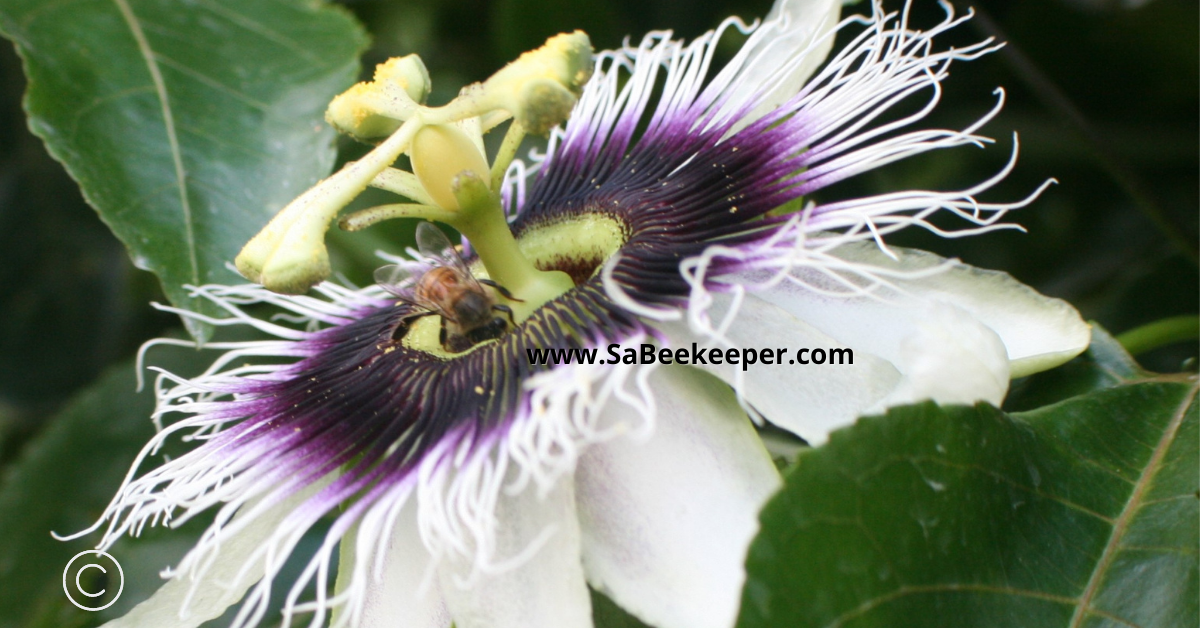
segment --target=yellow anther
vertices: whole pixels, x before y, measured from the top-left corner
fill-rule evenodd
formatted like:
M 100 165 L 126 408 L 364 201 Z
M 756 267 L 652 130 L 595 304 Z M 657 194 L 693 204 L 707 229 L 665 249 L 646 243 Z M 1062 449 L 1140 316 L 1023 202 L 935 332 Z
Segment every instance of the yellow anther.
M 325 118 L 339 130 L 366 141 L 383 140 L 376 148 L 290 202 L 241 252 L 234 263 L 245 276 L 277 292 L 300 293 L 331 274 L 323 235 L 339 211 L 369 185 L 389 189 L 418 202 L 386 204 L 345 218 L 345 225 L 354 229 L 395 216 L 436 220 L 454 226 L 468 238 L 490 274 L 520 298 L 513 310 L 519 320 L 534 309 L 574 286 L 569 276 L 558 271 L 540 271 L 520 253 L 495 190 L 526 131 L 543 135 L 568 117 L 593 69 L 592 49 L 587 35 L 578 31 L 549 38 L 545 45 L 520 57 L 483 83 L 466 87 L 454 101 L 436 109 L 422 105 L 431 88 L 428 73 L 417 55 L 392 59 L 376 67 L 373 81 L 356 84 L 331 102 Z M 481 134 L 511 115 L 515 119 L 494 167 L 490 169 L 482 147 Z M 414 171 L 411 175 L 390 169 L 398 156 L 408 151 Z
M 511 112 L 529 133 L 546 134 L 552 128 L 566 119 L 593 71 L 592 48 L 588 37 L 582 30 L 551 37 L 542 47 L 524 54 L 489 78 L 481 87 L 484 101 Z
M 402 57 L 395 57 L 377 65 L 373 77 L 376 84 L 397 86 L 404 90 L 411 100 L 418 104 L 423 104 L 429 94 L 431 87 L 431 81 L 426 68 L 418 55 L 413 54 Z
M 417 111 L 424 102 L 429 93 L 431 82 L 425 67 L 416 54 L 391 59 L 377 66 L 372 81 L 359 83 L 333 99 L 326 111 L 326 120 L 339 131 L 367 141 L 388 136 Z
M 519 86 L 531 80 L 546 79 L 559 83 L 576 96 L 581 95 L 583 86 L 591 77 L 593 70 L 593 53 L 589 38 L 584 32 L 578 30 L 572 33 L 563 33 L 549 38 L 542 47 L 522 54 L 519 58 L 497 72 L 485 82 L 485 87 L 489 89 L 503 85 Z

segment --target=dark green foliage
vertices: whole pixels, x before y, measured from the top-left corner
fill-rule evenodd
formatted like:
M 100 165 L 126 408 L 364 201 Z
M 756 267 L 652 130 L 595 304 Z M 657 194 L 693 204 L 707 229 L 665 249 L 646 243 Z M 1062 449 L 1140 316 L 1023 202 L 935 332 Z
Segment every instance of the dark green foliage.
M 1200 478 L 1195 381 L 1158 377 L 1122 384 L 1029 412 L 1007 415 L 989 406 L 939 408 L 931 403 L 895 409 L 834 434 L 826 446 L 804 453 L 787 476 L 786 487 L 763 509 L 762 531 L 751 547 L 739 626 L 903 626 L 1010 627 L 1069 626 L 1193 626 L 1197 621 Z
M 71 534 L 94 524 L 115 493 L 138 451 L 155 433 L 149 417 L 154 409 L 153 385 L 136 395 L 133 363 L 116 364 L 100 380 L 77 395 L 0 479 L 0 538 L 7 539 L 0 547 L 0 628 L 34 627 L 43 628 L 90 625 L 102 617 L 72 607 L 63 593 L 62 574 L 69 560 L 78 552 L 94 548 L 99 533 L 65 543 L 54 539 L 50 533 Z M 199 535 L 195 528 L 174 537 L 151 534 L 150 542 L 125 552 L 128 544 L 112 550 L 126 572 L 126 589 L 118 603 L 135 601 L 162 583 L 156 573 L 176 561 Z M 155 363 L 183 374 L 199 371 L 211 359 L 212 354 L 177 349 L 161 352 L 165 357 Z
M 360 29 L 344 12 L 298 1 L 237 2 L 229 0 L 187 4 L 164 0 L 53 3 L 15 0 L 0 4 L 0 32 L 16 43 L 29 82 L 25 102 L 31 129 L 79 183 L 84 195 L 127 248 L 136 267 L 157 273 L 170 300 L 180 307 L 216 313 L 214 308 L 189 298 L 184 286 L 236 280 L 226 265 L 249 238 L 283 205 L 329 171 L 335 156 L 332 130 L 321 123 L 327 100 L 353 82 L 365 39 Z M 192 334 L 206 338 L 207 332 L 197 325 Z

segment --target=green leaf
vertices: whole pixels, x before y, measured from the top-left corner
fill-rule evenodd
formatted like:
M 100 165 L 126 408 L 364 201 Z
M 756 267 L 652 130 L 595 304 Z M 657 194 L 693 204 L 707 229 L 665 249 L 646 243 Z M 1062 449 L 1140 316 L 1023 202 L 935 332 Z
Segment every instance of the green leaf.
M 1096 322 L 1091 322 L 1092 338 L 1087 352 L 1062 366 L 1015 381 L 1004 403 L 1004 409 L 1011 412 L 1028 410 L 1045 406 L 1076 396 L 1112 387 L 1151 374 L 1139 366 L 1118 341 Z
M 1195 380 L 1164 378 L 1114 386 L 1029 413 L 1007 415 L 989 406 L 939 408 L 931 403 L 895 409 L 833 434 L 829 444 L 802 454 L 782 490 L 761 512 L 762 529 L 749 551 L 739 627 L 942 626 L 1004 628 L 1198 625 L 1200 529 L 1200 455 Z
M 70 605 L 63 592 L 62 573 L 72 555 L 94 547 L 98 534 L 63 543 L 51 537 L 51 531 L 64 535 L 91 526 L 110 501 L 138 451 L 155 433 L 150 418 L 155 405 L 152 390 L 136 394 L 133 363 L 123 363 L 75 397 L 38 438 L 31 442 L 0 482 L 0 570 L 0 628 L 86 625 L 98 618 Z M 178 558 L 192 544 L 173 531 L 166 535 L 153 532 L 136 554 L 119 546 L 110 551 L 121 562 L 127 579 L 123 598 L 158 586 L 157 572 Z M 180 349 L 155 353 L 155 363 L 175 373 L 188 374 L 211 362 L 212 354 Z
M 648 628 L 645 624 L 619 606 L 606 595 L 589 587 L 591 599 L 593 622 L 595 628 Z
M 226 267 L 241 247 L 283 205 L 329 171 L 335 156 L 333 131 L 322 122 L 322 113 L 330 98 L 356 78 L 357 57 L 367 41 L 358 25 L 342 11 L 303 0 L 198 0 L 86 0 L 80 1 L 6 0 L 0 4 L 0 33 L 16 43 L 29 83 L 25 101 L 30 127 L 78 182 L 88 200 L 127 247 L 137 267 L 157 273 L 170 300 L 177 306 L 212 313 L 212 308 L 189 297 L 183 285 L 237 280 Z M 193 325 L 191 333 L 206 338 L 207 330 Z

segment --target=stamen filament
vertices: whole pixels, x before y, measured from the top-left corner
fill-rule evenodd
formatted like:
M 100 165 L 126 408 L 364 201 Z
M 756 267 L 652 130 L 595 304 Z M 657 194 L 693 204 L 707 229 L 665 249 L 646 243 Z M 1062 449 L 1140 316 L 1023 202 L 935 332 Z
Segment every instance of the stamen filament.
M 433 205 L 434 202 L 415 175 L 411 172 L 389 167 L 381 172 L 370 182 L 370 186 L 403 196 L 425 205 Z
M 502 143 L 497 153 L 491 169 L 491 189 L 496 190 L 500 189 L 506 172 L 516 155 L 522 141 L 526 134 L 525 128 L 521 125 L 519 121 L 513 120 L 507 131 Z
M 327 251 L 324 246 L 324 235 L 336 214 L 364 190 L 383 170 L 391 165 L 408 147 L 415 134 L 425 124 L 419 114 L 407 121 L 382 143 L 361 159 L 348 165 L 311 188 L 291 202 L 270 221 L 267 226 L 246 244 L 235 260 L 238 270 L 246 277 L 278 292 L 299 294 L 326 277 L 331 273 Z
M 339 221 L 339 226 L 342 230 L 352 232 L 361 230 L 383 221 L 398 218 L 417 218 L 450 224 L 456 212 L 432 205 L 399 203 L 376 206 L 342 217 Z

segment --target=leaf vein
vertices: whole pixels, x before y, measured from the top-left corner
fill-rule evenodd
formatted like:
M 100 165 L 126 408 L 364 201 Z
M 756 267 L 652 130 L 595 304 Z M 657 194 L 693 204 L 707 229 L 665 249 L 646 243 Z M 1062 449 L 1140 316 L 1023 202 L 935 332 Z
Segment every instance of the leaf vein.
M 1161 553 L 1190 555 L 1199 553 L 1197 548 L 1184 546 L 1177 547 L 1167 546 L 1137 545 L 1126 545 L 1121 547 L 1121 551 L 1132 551 L 1152 553 Z
M 166 85 L 156 59 L 156 55 L 142 29 L 138 18 L 127 0 L 113 0 L 131 32 L 151 76 L 161 107 L 167 137 L 179 190 L 180 204 L 184 226 L 192 283 L 198 284 L 200 280 L 193 221 L 182 154 L 176 131 L 173 113 Z
M 1118 553 L 1123 549 L 1120 544 L 1121 538 L 1141 505 L 1141 499 L 1162 462 L 1196 396 L 1197 387 L 1193 386 L 1180 405 L 1154 449 L 1130 495 L 1115 522 L 1109 539 L 1082 595 L 1069 624 L 1069 628 L 1079 628 L 1089 613 L 1098 614 L 1097 610 L 1090 607 L 1110 564 Z
M 220 15 L 231 22 L 267 40 L 280 45 L 311 61 L 315 65 L 323 67 L 328 65 L 327 61 L 314 54 L 307 48 L 298 42 L 279 33 L 263 24 L 229 9 L 217 2 L 203 2 L 204 6 L 214 13 Z
M 248 95 L 236 89 L 218 81 L 179 62 L 161 53 L 154 53 L 155 59 L 159 62 L 202 83 L 218 91 L 226 93 L 239 101 L 265 113 L 270 109 L 270 105 L 255 99 Z
M 265 160 L 270 157 L 270 153 L 232 142 L 226 139 L 208 132 L 201 128 L 188 125 L 180 125 L 179 129 L 196 138 L 210 142 L 215 146 L 219 146 L 226 149 L 240 153 L 244 155 Z M 192 183 L 193 187 L 199 186 L 199 179 L 194 179 Z
M 963 592 L 970 593 L 989 593 L 1024 597 L 1073 606 L 1078 599 L 1035 591 L 980 584 L 943 583 L 945 584 L 903 586 L 889 593 L 866 600 L 857 607 L 838 616 L 824 626 L 824 628 L 837 628 L 844 625 L 849 621 L 887 603 L 910 595 Z M 1092 611 L 1097 615 L 1131 628 L 1141 628 L 1139 625 L 1123 618 L 1100 611 Z
M 1069 508 L 1093 517 L 1109 524 L 1113 523 L 1113 519 L 1077 503 L 1062 497 L 1016 481 L 996 471 L 974 464 L 966 464 L 949 461 L 951 460 L 927 456 L 911 456 L 902 458 L 893 458 L 893 461 L 906 462 L 916 468 L 917 462 L 926 462 L 946 467 L 982 474 L 1012 487 L 1042 498 L 1057 502 Z
M 17 23 L 19 30 L 23 32 L 28 30 L 31 25 L 40 18 L 53 11 L 64 6 L 74 4 L 87 4 L 90 0 L 58 0 L 54 1 L 42 3 L 25 13 Z M 23 44 L 28 48 L 28 43 Z
M 76 137 L 79 126 L 83 119 L 94 110 L 106 104 L 119 101 L 130 96 L 146 93 L 156 93 L 155 88 L 152 84 L 140 86 L 119 90 L 96 98 L 74 111 L 70 128 L 67 135 L 72 138 Z
M 1132 479 L 1124 476 L 1117 470 L 1113 469 L 1098 461 L 1086 455 L 1072 444 L 1073 443 L 1065 442 L 1061 444 L 1066 450 L 1075 455 L 1077 461 L 1089 467 L 1106 474 L 1124 483 L 1132 486 L 1136 483 L 1136 478 Z
M 1175 501 L 1189 499 L 1196 499 L 1197 495 L 1194 493 L 1182 493 L 1175 495 L 1167 496 L 1155 499 L 1142 501 L 1141 505 L 1142 507 Z

